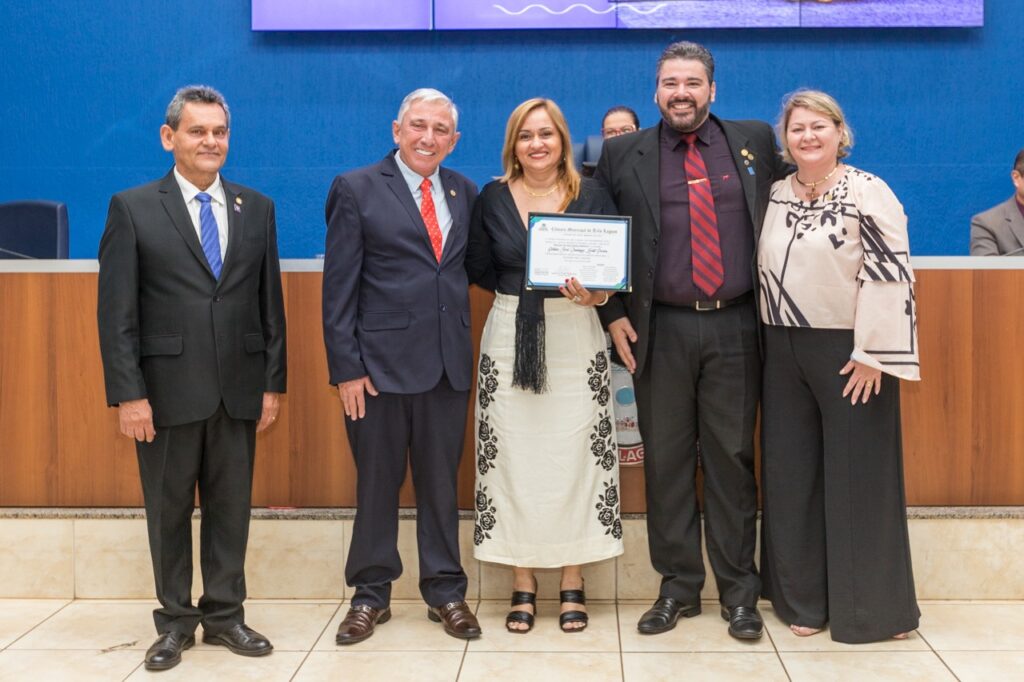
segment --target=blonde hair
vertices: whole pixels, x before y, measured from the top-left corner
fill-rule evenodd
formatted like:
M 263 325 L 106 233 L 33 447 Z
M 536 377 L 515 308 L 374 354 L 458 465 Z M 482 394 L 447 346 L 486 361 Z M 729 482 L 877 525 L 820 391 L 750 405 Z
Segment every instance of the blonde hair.
M 784 99 L 781 114 L 776 125 L 777 133 L 782 150 L 782 159 L 788 163 L 795 163 L 789 151 L 786 132 L 791 115 L 795 108 L 804 108 L 827 117 L 836 125 L 840 132 L 840 139 L 837 154 L 837 160 L 847 157 L 854 143 L 852 130 L 846 122 L 844 114 L 838 102 L 830 95 L 822 91 L 806 89 L 801 89 L 787 95 Z
M 515 148 L 518 136 L 528 115 L 537 109 L 544 109 L 549 115 L 562 143 L 562 156 L 559 168 L 558 182 L 564 190 L 565 198 L 559 210 L 565 210 L 570 202 L 578 198 L 580 192 L 581 178 L 575 167 L 572 150 L 572 143 L 566 119 L 557 104 L 553 100 L 542 98 L 532 98 L 522 103 L 515 108 L 508 119 L 502 155 L 502 165 L 504 173 L 498 180 L 506 184 L 523 176 L 523 171 L 515 156 Z

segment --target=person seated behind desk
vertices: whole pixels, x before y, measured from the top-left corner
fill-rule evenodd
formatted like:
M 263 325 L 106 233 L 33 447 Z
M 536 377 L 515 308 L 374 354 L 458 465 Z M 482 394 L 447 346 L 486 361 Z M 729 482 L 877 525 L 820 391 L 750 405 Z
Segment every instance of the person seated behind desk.
M 610 108 L 604 115 L 602 120 L 601 135 L 602 140 L 638 131 L 640 127 L 638 116 L 634 110 L 624 105 L 617 105 Z M 581 173 L 583 177 L 593 177 L 597 163 L 596 159 L 592 161 L 583 161 Z
M 1015 188 L 1015 194 L 1005 201 L 971 218 L 970 256 L 1024 255 L 1024 149 L 1021 149 L 1016 156 L 1013 168 L 1010 175 Z

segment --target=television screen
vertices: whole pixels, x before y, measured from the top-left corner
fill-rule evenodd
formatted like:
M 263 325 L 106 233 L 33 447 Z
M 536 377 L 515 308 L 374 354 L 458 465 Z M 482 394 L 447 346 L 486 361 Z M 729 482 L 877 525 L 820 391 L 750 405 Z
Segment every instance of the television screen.
M 983 0 L 372 0 L 252 0 L 252 30 L 422 30 L 599 28 L 612 29 L 780 27 L 932 27 L 981 26 L 983 22 Z

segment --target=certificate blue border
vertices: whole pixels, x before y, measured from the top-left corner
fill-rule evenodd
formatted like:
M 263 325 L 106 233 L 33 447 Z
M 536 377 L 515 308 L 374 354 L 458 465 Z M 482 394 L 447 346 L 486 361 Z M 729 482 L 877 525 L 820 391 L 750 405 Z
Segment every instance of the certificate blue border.
M 533 243 L 532 237 L 534 224 L 545 219 L 553 219 L 565 221 L 594 222 L 610 222 L 625 223 L 626 235 L 625 261 L 623 271 L 625 276 L 612 287 L 587 287 L 590 291 L 632 292 L 632 220 L 631 216 L 616 216 L 566 213 L 540 213 L 530 212 L 528 216 L 527 233 L 527 251 L 524 275 L 526 279 L 525 288 L 529 290 L 557 290 L 564 282 L 544 282 L 532 280 L 529 276 L 532 257 Z

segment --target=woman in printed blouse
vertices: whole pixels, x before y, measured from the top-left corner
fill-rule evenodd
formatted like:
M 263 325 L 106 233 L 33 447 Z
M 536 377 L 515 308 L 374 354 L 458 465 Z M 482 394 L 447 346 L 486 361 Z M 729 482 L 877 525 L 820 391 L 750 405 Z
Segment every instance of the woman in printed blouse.
M 757 252 L 765 352 L 762 410 L 763 470 L 762 576 L 765 595 L 796 636 L 808 636 L 828 626 L 833 640 L 854 644 L 903 637 L 917 628 L 920 614 L 916 601 L 906 520 L 901 441 L 899 381 L 919 379 L 914 279 L 908 246 L 907 220 L 900 202 L 882 179 L 843 162 L 852 144 L 852 133 L 836 100 L 823 92 L 803 90 L 786 97 L 778 127 L 785 160 L 796 164 L 796 172 L 773 186 Z
M 506 629 L 521 634 L 533 628 L 536 603 L 535 568 L 561 568 L 559 623 L 564 632 L 581 632 L 588 623 L 580 564 L 605 560 L 623 552 L 618 485 L 618 458 L 610 400 L 610 370 L 604 335 L 593 307 L 607 303 L 609 292 L 589 292 L 574 279 L 554 291 L 526 290 L 524 278 L 528 213 L 616 214 L 612 198 L 593 180 L 581 177 L 574 167 L 570 135 L 562 112 L 552 100 L 537 98 L 522 102 L 509 116 L 502 155 L 503 176 L 483 187 L 474 209 L 466 260 L 470 281 L 497 292 L 481 338 L 476 411 L 476 518 L 474 541 L 476 558 L 513 567 L 512 608 L 506 619 Z

